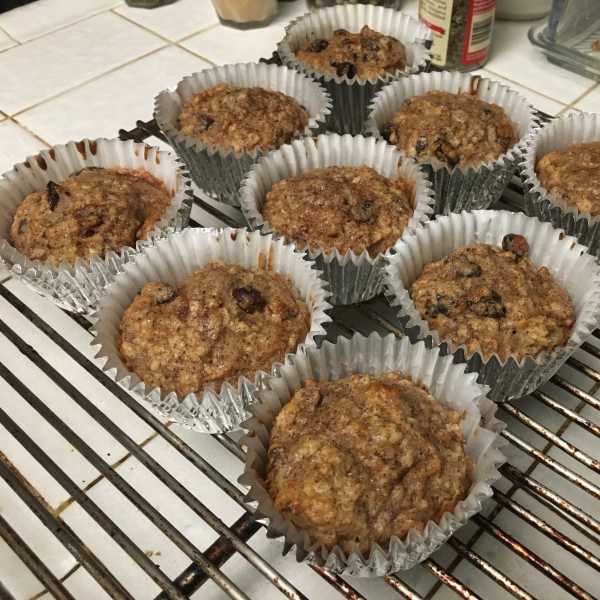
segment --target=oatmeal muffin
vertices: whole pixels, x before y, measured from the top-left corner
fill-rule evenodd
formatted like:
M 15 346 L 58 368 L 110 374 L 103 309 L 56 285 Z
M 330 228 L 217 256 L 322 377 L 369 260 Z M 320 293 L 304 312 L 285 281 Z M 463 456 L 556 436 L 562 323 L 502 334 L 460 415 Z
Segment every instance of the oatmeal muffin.
M 383 77 L 389 73 L 395 73 L 406 68 L 406 54 L 404 45 L 398 39 L 378 33 L 365 25 L 358 34 L 349 32 L 344 29 L 335 30 L 332 37 L 325 39 L 319 39 L 306 43 L 295 53 L 298 59 L 320 72 L 346 76 L 351 79 L 357 75 L 359 79 Z
M 337 166 L 311 170 L 294 177 L 277 182 L 266 196 L 261 215 L 277 233 L 285 236 L 287 240 L 296 242 L 299 248 L 309 247 L 315 251 L 321 246 L 328 253 L 336 249 L 343 254 L 349 249 L 359 255 L 366 249 L 373 258 L 390 248 L 401 236 L 413 213 L 410 200 L 412 192 L 408 183 L 401 179 L 392 179 L 381 176 L 373 169 L 363 165 L 359 167 Z
M 519 138 L 517 128 L 500 106 L 484 102 L 473 94 L 467 93 L 455 94 L 433 90 L 421 95 L 411 97 L 405 101 L 402 107 L 382 129 L 382 136 L 399 150 L 422 162 L 432 159 L 438 164 L 447 164 L 449 168 L 475 166 L 481 162 L 487 162 L 498 157 L 513 147 Z
M 386 549 L 392 535 L 404 539 L 411 527 L 423 532 L 428 520 L 439 522 L 444 513 L 453 510 L 457 502 L 467 497 L 472 481 L 473 461 L 465 455 L 465 445 L 459 425 L 461 417 L 457 412 L 440 404 L 428 393 L 396 372 L 377 376 L 353 375 L 334 382 L 318 382 L 308 379 L 305 387 L 297 391 L 276 417 L 270 434 L 266 482 L 268 491 L 276 510 L 330 550 L 337 544 L 346 555 L 356 547 L 365 555 L 376 542 Z
M 94 255 L 102 257 L 109 251 L 120 252 L 124 246 L 135 246 L 136 240 L 144 240 L 171 202 L 171 197 L 163 182 L 144 170 L 140 169 L 86 167 L 57 183 L 50 180 L 45 188 L 28 195 L 16 211 L 11 228 L 11 238 L 16 249 L 31 260 L 48 261 L 58 266 L 64 261 L 73 264 L 77 258 L 88 260 Z
M 228 149 L 232 148 L 235 152 L 250 151 L 257 147 L 265 151 L 270 146 L 278 147 L 300 136 L 309 123 L 309 115 L 306 109 L 293 98 L 282 93 L 257 87 L 250 88 L 230 86 L 224 82 L 214 87 L 200 92 L 184 103 L 178 119 L 179 128 L 183 134 L 206 143 Z
M 527 355 L 535 357 L 542 352 L 550 353 L 557 347 L 566 345 L 575 319 L 569 294 L 552 276 L 546 267 L 538 269 L 525 255 L 529 248 L 526 238 L 510 233 L 503 238 L 502 248 L 485 244 L 459 248 L 439 261 L 427 264 L 419 277 L 409 289 L 409 294 L 422 318 L 427 321 L 430 329 L 438 331 L 440 340 L 451 339 L 453 351 L 464 344 L 469 355 L 479 350 L 486 361 L 495 352 L 503 362 L 512 354 L 519 362 Z
M 543 157 L 534 168 L 540 183 L 548 192 L 563 200 L 570 206 L 575 206 L 581 212 L 589 212 L 592 217 L 600 215 L 600 141 L 595 142 L 570 144 L 561 150 L 551 152 Z
M 180 283 L 177 289 L 166 283 L 149 283 L 143 286 L 135 300 L 122 316 L 119 348 L 126 366 L 152 387 L 160 387 L 164 393 L 176 392 L 181 399 L 193 391 L 201 395 L 204 385 L 211 385 L 217 392 L 225 381 L 236 387 L 240 375 L 253 381 L 256 370 L 270 371 L 274 362 L 283 362 L 286 353 L 295 352 L 298 344 L 303 343 L 310 329 L 310 315 L 306 305 L 295 288 L 280 274 L 258 268 L 247 270 L 240 266 L 216 260 L 211 262 Z

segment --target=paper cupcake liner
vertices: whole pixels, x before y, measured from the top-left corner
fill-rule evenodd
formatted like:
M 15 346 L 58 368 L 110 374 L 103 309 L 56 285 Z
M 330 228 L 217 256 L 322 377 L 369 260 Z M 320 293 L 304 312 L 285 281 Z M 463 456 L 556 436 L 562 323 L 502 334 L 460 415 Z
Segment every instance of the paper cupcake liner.
M 576 206 L 570 206 L 562 199 L 550 193 L 540 184 L 535 171 L 536 164 L 544 156 L 553 151 L 562 149 L 572 143 L 586 143 L 600 141 L 600 116 L 596 114 L 573 114 L 554 120 L 535 132 L 527 139 L 523 149 L 523 160 L 520 174 L 525 188 L 525 213 L 551 223 L 556 227 L 564 229 L 567 234 L 576 237 L 578 242 L 588 247 L 588 252 L 600 258 L 600 216 L 592 217 L 589 212 L 581 213 Z
M 412 185 L 412 206 L 414 212 L 405 231 L 418 227 L 428 220 L 431 213 L 432 195 L 429 184 L 415 162 L 384 142 L 358 136 L 332 134 L 292 142 L 258 161 L 247 175 L 243 185 L 241 197 L 242 210 L 251 228 L 278 235 L 263 218 L 261 214 L 266 195 L 276 183 L 312 169 L 336 165 L 369 166 L 385 177 L 395 178 L 399 176 Z M 360 256 L 349 250 L 343 255 L 337 250 L 327 253 L 321 248 L 314 250 L 306 247 L 299 250 L 305 251 L 329 283 L 333 304 L 349 304 L 364 301 L 377 295 L 381 290 L 386 253 L 372 259 L 366 250 Z
M 172 154 L 144 144 L 114 139 L 85 140 L 78 142 L 71 142 L 42 151 L 36 156 L 16 165 L 13 170 L 3 174 L 0 184 L 0 256 L 13 276 L 64 309 L 76 312 L 86 312 L 92 304 L 100 298 L 105 287 L 112 281 L 123 265 L 132 261 L 139 248 L 124 247 L 120 253 L 108 252 L 104 259 L 94 255 L 90 260 L 77 259 L 74 265 L 64 261 L 58 268 L 51 262 L 42 263 L 38 260 L 30 260 L 13 247 L 10 240 L 10 229 L 16 211 L 26 196 L 45 187 L 49 181 L 58 182 L 85 167 L 109 167 L 118 166 L 133 169 L 143 168 L 163 182 L 172 196 L 172 202 L 147 238 L 163 235 L 164 230 L 178 231 L 187 227 L 192 203 L 187 194 L 191 184 L 180 162 Z M 149 242 L 139 241 L 136 246 L 144 245 Z
M 401 108 L 406 98 L 435 90 L 457 93 L 473 91 L 481 100 L 501 106 L 517 127 L 520 139 L 511 150 L 495 159 L 464 168 L 458 166 L 450 170 L 446 164 L 437 164 L 433 158 L 420 162 L 433 186 L 435 197 L 435 215 L 489 208 L 501 195 L 521 160 L 521 152 L 519 145 L 535 128 L 533 108 L 522 95 L 499 83 L 462 73 L 445 71 L 414 75 L 391 83 L 376 95 L 370 107 L 369 117 L 364 126 L 365 134 L 381 139 L 381 130 Z
M 161 130 L 187 166 L 196 185 L 211 197 L 233 206 L 239 206 L 239 189 L 245 174 L 256 161 L 276 147 L 272 146 L 264 151 L 257 147 L 252 150 L 239 153 L 194 139 L 181 133 L 177 120 L 184 103 L 203 90 L 212 88 L 221 83 L 244 87 L 260 87 L 281 92 L 296 99 L 309 112 L 310 120 L 301 137 L 308 137 L 325 132 L 331 111 L 331 100 L 325 89 L 313 80 L 283 66 L 269 65 L 262 63 L 238 63 L 207 69 L 184 78 L 176 87 L 163 90 L 155 99 L 154 115 Z
M 383 338 L 374 332 L 367 338 L 357 334 L 350 340 L 339 338 L 336 344 L 325 342 L 320 350 L 311 347 L 303 357 L 292 357 L 279 370 L 278 377 L 265 381 L 267 389 L 256 394 L 258 402 L 249 408 L 254 417 L 241 425 L 251 432 L 239 441 L 248 448 L 245 471 L 238 481 L 249 488 L 245 501 L 257 510 L 252 517 L 268 525 L 267 537 L 284 537 L 284 554 L 295 545 L 296 560 L 310 562 L 339 573 L 363 577 L 375 577 L 408 569 L 425 559 L 446 542 L 451 535 L 482 509 L 483 502 L 493 494 L 490 485 L 501 477 L 496 468 L 506 461 L 499 449 L 508 443 L 497 434 L 506 426 L 494 417 L 496 407 L 485 395 L 488 387 L 477 384 L 475 375 L 464 374 L 464 365 L 454 365 L 451 356 L 441 357 L 438 349 L 427 349 L 423 342 L 412 345 L 406 337 L 399 341 L 393 334 Z M 276 510 L 266 488 L 266 463 L 270 432 L 275 417 L 294 392 L 303 386 L 308 378 L 320 381 L 334 381 L 355 373 L 377 375 L 392 371 L 399 372 L 424 386 L 441 403 L 464 415 L 461 428 L 466 444 L 466 454 L 475 461 L 474 480 L 466 499 L 457 503 L 453 513 L 445 512 L 439 524 L 429 521 L 422 534 L 412 528 L 404 540 L 394 537 L 383 547 L 374 543 L 367 557 L 354 549 L 347 557 L 337 545 L 330 552 L 320 543 L 311 541 L 307 533 L 298 529 Z
M 363 124 L 367 117 L 369 104 L 377 92 L 390 81 L 415 73 L 427 70 L 432 56 L 429 50 L 433 39 L 430 30 L 417 20 L 401 12 L 388 8 L 363 4 L 355 5 L 344 4 L 303 15 L 290 23 L 286 30 L 286 35 L 278 45 L 277 51 L 283 63 L 294 69 L 314 78 L 326 88 L 333 100 L 333 108 L 330 127 L 335 133 L 356 135 L 361 133 Z M 383 77 L 359 79 L 320 72 L 299 60 L 294 53 L 305 43 L 320 38 L 329 39 L 335 30 L 342 28 L 357 34 L 365 24 L 382 34 L 394 37 L 402 42 L 406 47 L 407 67 L 403 70 Z
M 229 264 L 239 264 L 248 269 L 260 267 L 280 273 L 294 285 L 307 305 L 311 315 L 310 330 L 304 342 L 298 346 L 297 353 L 303 353 L 306 347 L 318 344 L 325 333 L 325 328 L 331 320 L 327 313 L 331 306 L 326 301 L 329 295 L 326 286 L 312 266 L 293 246 L 284 244 L 283 240 L 274 240 L 272 236 L 261 236 L 258 232 L 250 233 L 245 229 L 206 229 L 194 228 L 171 234 L 167 238 L 157 239 L 153 245 L 144 247 L 134 263 L 124 265 L 123 272 L 115 277 L 115 282 L 107 288 L 107 294 L 98 302 L 92 318 L 96 321 L 91 330 L 95 335 L 90 345 L 100 348 L 94 358 L 103 363 L 102 370 L 127 389 L 133 391 L 151 404 L 156 411 L 183 426 L 204 433 L 220 433 L 237 429 L 242 421 L 249 417 L 246 407 L 254 401 L 252 393 L 260 388 L 267 373 L 257 371 L 253 382 L 243 376 L 239 376 L 237 388 L 225 382 L 218 391 L 209 384 L 205 385 L 201 396 L 191 392 L 183 399 L 174 392 L 165 395 L 159 387 L 153 388 L 128 369 L 121 360 L 116 340 L 123 314 L 136 297 L 140 288 L 148 282 L 161 281 L 175 286 L 211 261 L 219 259 Z
M 477 211 L 438 218 L 399 241 L 385 271 L 386 295 L 397 312 L 405 332 L 413 342 L 424 338 L 429 345 L 440 346 L 442 352 L 453 354 L 456 361 L 467 362 L 467 372 L 479 373 L 479 382 L 490 386 L 488 397 L 497 402 L 505 401 L 528 394 L 550 378 L 598 325 L 600 314 L 600 270 L 595 261 L 575 239 L 552 227 L 551 223 L 544 223 L 521 214 L 504 211 Z M 570 296 L 576 321 L 566 346 L 555 349 L 551 354 L 543 352 L 536 357 L 526 356 L 520 362 L 512 355 L 503 363 L 495 352 L 487 361 L 479 351 L 468 356 L 465 344 L 453 352 L 450 339 L 440 340 L 437 330 L 430 330 L 426 320 L 422 319 L 408 293 L 408 289 L 420 275 L 425 265 L 438 260 L 460 247 L 483 243 L 500 246 L 503 238 L 508 233 L 524 235 L 529 244 L 528 256 L 538 269 L 545 265 L 556 280 L 565 287 Z

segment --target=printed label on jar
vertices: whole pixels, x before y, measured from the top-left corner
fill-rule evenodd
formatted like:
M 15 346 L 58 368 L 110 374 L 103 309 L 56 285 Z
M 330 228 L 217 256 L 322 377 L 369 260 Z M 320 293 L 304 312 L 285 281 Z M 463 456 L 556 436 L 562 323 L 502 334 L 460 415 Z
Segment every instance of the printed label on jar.
M 439 67 L 445 66 L 447 58 L 448 44 L 454 0 L 420 0 L 419 7 L 419 20 L 425 24 L 433 33 L 433 43 L 431 49 L 433 55 L 432 64 Z
M 496 4 L 496 0 L 471 0 L 467 19 L 466 34 L 462 59 L 462 65 L 468 65 L 477 64 L 485 61 L 489 53 Z

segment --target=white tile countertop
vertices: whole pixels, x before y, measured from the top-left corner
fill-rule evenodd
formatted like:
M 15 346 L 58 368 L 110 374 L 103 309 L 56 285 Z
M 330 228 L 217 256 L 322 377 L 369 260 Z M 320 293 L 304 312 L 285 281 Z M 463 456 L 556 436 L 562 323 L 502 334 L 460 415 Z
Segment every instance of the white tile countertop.
M 127 485 L 203 553 L 220 536 L 198 516 L 199 501 L 230 527 L 246 513 L 234 499 L 242 466 L 224 439 L 198 434 L 145 416 L 146 408 L 124 392 L 117 394 L 89 363 L 96 351 L 89 346 L 90 334 L 72 318 L 0 270 L 0 411 L 15 423 L 0 428 L 0 485 L 0 529 L 7 523 L 77 600 L 110 598 L 99 582 L 32 511 L 5 476 L 8 472 L 32 493 L 62 534 L 74 535 L 118 581 L 114 597 L 146 600 L 160 596 L 159 575 L 175 580 L 190 564 L 190 556 L 171 540 L 168 528 L 158 529 L 121 492 Z M 133 130 L 137 120 L 151 120 L 155 94 L 191 73 L 210 66 L 270 57 L 290 20 L 306 12 L 305 0 L 280 3 L 280 16 L 267 28 L 243 32 L 221 26 L 209 0 L 182 0 L 155 10 L 133 9 L 120 0 L 39 0 L 0 16 L 0 173 L 51 145 L 84 138 L 115 137 L 120 129 Z M 567 502 L 543 500 L 531 493 L 532 485 L 515 486 L 505 477 L 496 487 L 510 498 L 502 505 L 490 501 L 484 512 L 487 529 L 471 523 L 427 563 L 387 581 L 338 577 L 338 586 L 348 581 L 350 598 L 385 599 L 477 599 L 536 598 L 545 600 L 600 597 L 600 523 L 594 519 L 600 512 L 600 375 L 595 380 L 589 369 L 600 369 L 600 341 L 594 338 L 540 395 L 521 399 L 500 412 L 514 439 L 505 451 L 512 466 Z M 600 111 L 600 84 L 551 64 L 526 38 L 531 22 L 496 22 L 490 60 L 480 73 L 522 92 L 536 108 L 553 116 L 575 111 Z M 248 544 L 308 599 L 323 600 L 343 598 L 317 571 L 281 555 L 281 541 L 267 539 L 262 528 L 250 538 Z M 50 600 L 50 591 L 0 536 L 0 599 Z M 285 597 L 237 553 L 221 569 L 250 599 L 261 600 Z M 336 309 L 339 322 L 330 329 L 329 337 L 370 329 L 363 311 L 352 307 Z M 85 512 L 92 501 L 142 552 L 136 561 L 123 549 L 129 541 L 110 535 Z M 229 597 L 210 580 L 191 596 L 194 600 L 214 600 Z M 47 469 L 59 468 L 84 495 L 76 499 L 64 478 L 60 484 Z M 218 469 L 233 491 L 227 496 L 216 483 L 210 467 Z M 573 540 L 562 545 L 548 539 L 549 526 Z M 508 548 L 499 530 L 520 543 L 521 556 Z M 195 500 L 184 500 L 171 491 L 179 482 Z M 175 479 L 168 488 L 157 474 L 161 466 Z M 553 569 L 564 572 L 572 586 L 560 584 Z M 404 10 L 415 16 L 417 1 L 406 0 Z M 200 210 L 194 218 L 206 225 L 215 224 Z M 107 478 L 104 466 L 109 464 L 121 478 Z M 26 384 L 26 390 L 11 385 L 11 375 Z M 573 483 L 578 475 L 585 478 L 584 488 Z M 523 520 L 525 513 L 548 524 Z M 48 455 L 41 461 L 32 457 L 38 450 Z M 228 211 L 241 224 L 239 212 Z M 59 373 L 74 387 L 61 383 Z M 53 417 L 64 423 L 53 427 Z

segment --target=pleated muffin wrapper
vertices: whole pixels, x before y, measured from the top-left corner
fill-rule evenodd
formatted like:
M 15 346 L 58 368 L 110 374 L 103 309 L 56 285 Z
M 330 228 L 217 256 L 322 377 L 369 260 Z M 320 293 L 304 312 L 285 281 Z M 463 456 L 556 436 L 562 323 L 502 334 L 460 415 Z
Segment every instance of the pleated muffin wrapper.
M 178 231 L 188 226 L 192 201 L 189 197 L 191 182 L 183 166 L 173 154 L 139 143 L 114 139 L 85 140 L 78 142 L 71 142 L 40 151 L 38 155 L 16 165 L 0 179 L 0 256 L 13 276 L 60 307 L 73 312 L 86 313 L 102 295 L 105 288 L 125 264 L 132 262 L 140 247 L 151 242 L 152 237 L 164 235 L 168 231 Z M 38 260 L 30 260 L 15 249 L 11 242 L 10 229 L 17 209 L 28 195 L 45 187 L 50 180 L 57 183 L 85 167 L 122 167 L 132 169 L 143 169 L 164 183 L 167 190 L 171 195 L 171 203 L 148 235 L 149 241 L 137 241 L 136 248 L 124 246 L 119 253 L 109 251 L 104 258 L 94 256 L 88 260 L 78 258 L 73 265 L 65 261 L 57 267 L 51 262 L 42 263 Z
M 405 100 L 413 96 L 418 96 L 433 90 L 455 93 L 469 92 L 484 101 L 502 107 L 517 128 L 519 139 L 509 151 L 492 160 L 463 168 L 458 166 L 451 169 L 445 164 L 437 164 L 434 158 L 424 161 L 419 161 L 433 185 L 435 196 L 435 215 L 489 208 L 499 198 L 512 177 L 521 159 L 520 145 L 534 130 L 535 125 L 533 109 L 524 96 L 497 82 L 484 78 L 463 73 L 444 71 L 414 75 L 393 82 L 378 93 L 370 106 L 369 117 L 364 126 L 365 134 L 382 139 L 381 130 L 402 107 Z
M 600 269 L 596 262 L 576 240 L 551 225 L 518 213 L 503 211 L 475 211 L 439 217 L 400 241 L 395 248 L 396 252 L 385 269 L 386 295 L 397 312 L 405 333 L 414 343 L 424 338 L 429 345 L 439 346 L 444 353 L 451 353 L 457 362 L 466 362 L 468 372 L 478 373 L 480 383 L 490 386 L 489 397 L 498 403 L 526 395 L 548 380 L 599 324 L 600 312 Z M 550 273 L 569 293 L 576 321 L 565 346 L 556 348 L 552 353 L 541 352 L 537 357 L 526 356 L 519 362 L 513 354 L 503 362 L 495 352 L 486 361 L 479 350 L 469 355 L 464 344 L 452 352 L 451 339 L 441 340 L 437 331 L 430 329 L 426 320 L 421 317 L 407 291 L 421 274 L 425 265 L 443 258 L 459 247 L 483 243 L 501 246 L 502 238 L 509 233 L 525 236 L 529 244 L 528 256 L 537 268 L 547 267 Z
M 303 357 L 292 357 L 279 370 L 278 377 L 266 381 L 267 389 L 256 394 L 258 402 L 249 408 L 254 417 L 241 425 L 250 431 L 239 443 L 248 447 L 245 471 L 238 481 L 249 488 L 245 501 L 256 510 L 252 518 L 267 524 L 267 537 L 285 539 L 284 554 L 294 547 L 297 562 L 306 561 L 340 573 L 363 577 L 376 577 L 408 569 L 424 560 L 444 544 L 451 535 L 482 509 L 482 504 L 494 494 L 490 485 L 501 477 L 497 469 L 506 460 L 500 450 L 507 442 L 498 434 L 506 425 L 495 418 L 496 406 L 486 397 L 487 387 L 476 383 L 476 375 L 464 373 L 464 365 L 454 365 L 451 357 L 440 355 L 439 349 L 427 349 L 423 341 L 413 345 L 406 337 L 399 341 L 392 333 L 384 338 L 373 332 L 368 338 L 357 334 L 351 339 L 339 338 L 336 344 L 325 342 L 321 349 L 311 348 Z M 440 403 L 464 415 L 460 425 L 466 444 L 466 453 L 476 464 L 473 474 L 473 482 L 465 499 L 457 503 L 453 512 L 445 512 L 439 523 L 429 521 L 422 533 L 412 528 L 404 540 L 394 536 L 383 546 L 373 544 L 367 556 L 355 549 L 348 556 L 336 545 L 330 552 L 319 542 L 312 541 L 305 531 L 300 530 L 276 510 L 266 488 L 267 460 L 270 433 L 276 415 L 289 401 L 294 392 L 302 387 L 309 378 L 319 381 L 335 381 L 355 373 L 377 375 L 391 371 L 398 372 L 425 388 Z
M 284 64 L 315 79 L 327 89 L 333 100 L 333 110 L 330 125 L 331 130 L 340 134 L 360 134 L 368 113 L 369 104 L 377 92 L 392 80 L 428 69 L 432 54 L 429 50 L 433 39 L 431 32 L 425 25 L 404 13 L 388 8 L 363 4 L 345 4 L 308 13 L 291 22 L 286 29 L 286 34 L 277 47 L 277 51 Z M 374 78 L 364 78 L 340 76 L 334 73 L 324 73 L 299 60 L 295 53 L 307 42 L 322 38 L 330 38 L 336 29 L 345 29 L 352 33 L 359 33 L 365 24 L 378 33 L 394 37 L 405 45 L 407 65 L 405 69 Z
M 314 80 L 286 67 L 261 63 L 238 63 L 206 69 L 186 77 L 175 87 L 164 90 L 155 98 L 154 116 L 163 134 L 187 166 L 196 185 L 208 195 L 228 205 L 239 206 L 239 190 L 245 174 L 256 161 L 276 147 L 270 146 L 264 150 L 257 147 L 250 151 L 236 152 L 231 148 L 219 147 L 185 135 L 181 132 L 177 121 L 184 103 L 200 92 L 224 83 L 232 86 L 247 87 L 259 87 L 280 92 L 294 98 L 308 111 L 310 120 L 300 137 L 312 137 L 325 132 L 331 111 L 331 99 L 325 89 Z
M 551 223 L 556 227 L 564 229 L 567 234 L 576 237 L 578 242 L 588 247 L 588 252 L 600 258 L 600 216 L 593 216 L 588 212 L 580 212 L 576 206 L 569 206 L 566 201 L 547 191 L 540 183 L 535 170 L 536 163 L 547 154 L 556 150 L 560 150 L 573 143 L 600 142 L 600 115 L 583 113 L 560 117 L 546 124 L 527 139 L 523 151 L 523 160 L 520 174 L 525 188 L 525 213 Z
M 282 147 L 254 165 L 244 181 L 241 198 L 242 210 L 251 228 L 279 235 L 261 215 L 267 194 L 277 182 L 300 174 L 313 169 L 336 165 L 367 166 L 372 168 L 384 177 L 393 178 L 401 177 L 412 186 L 411 207 L 414 212 L 406 227 L 405 232 L 426 222 L 432 212 L 432 194 L 429 183 L 415 162 L 384 142 L 358 136 L 332 134 L 292 142 Z M 357 255 L 349 248 L 343 255 L 336 249 L 328 253 L 321 247 L 313 249 L 307 246 L 298 250 L 306 252 L 329 285 L 333 304 L 349 304 L 367 300 L 377 295 L 382 289 L 383 275 L 382 269 L 390 251 L 372 258 L 366 250 Z
M 249 232 L 245 229 L 213 229 L 189 228 L 181 232 L 170 234 L 167 238 L 157 239 L 152 246 L 144 247 L 134 263 L 125 265 L 123 271 L 107 289 L 107 295 L 100 300 L 92 317 L 95 322 L 91 330 L 94 335 L 91 345 L 99 348 L 96 357 L 105 372 L 121 385 L 149 402 L 154 410 L 182 426 L 204 433 L 220 433 L 238 429 L 241 422 L 250 417 L 245 408 L 254 401 L 252 393 L 261 388 L 267 373 L 258 370 L 252 380 L 240 375 L 236 388 L 226 382 L 218 390 L 209 384 L 205 385 L 202 394 L 190 393 L 183 399 L 174 392 L 164 394 L 160 387 L 153 388 L 126 367 L 117 346 L 117 337 L 124 312 L 133 302 L 142 286 L 153 281 L 168 283 L 175 287 L 194 272 L 214 260 L 221 260 L 228 264 L 238 264 L 247 269 L 258 267 L 281 274 L 296 288 L 309 309 L 310 317 L 310 329 L 303 343 L 299 344 L 296 353 L 303 353 L 306 347 L 319 344 L 331 319 L 327 314 L 331 306 L 327 301 L 329 294 L 320 275 L 295 247 L 274 239 L 272 235 L 261 236 L 259 232 Z

